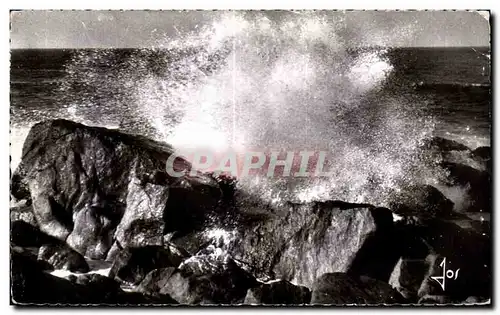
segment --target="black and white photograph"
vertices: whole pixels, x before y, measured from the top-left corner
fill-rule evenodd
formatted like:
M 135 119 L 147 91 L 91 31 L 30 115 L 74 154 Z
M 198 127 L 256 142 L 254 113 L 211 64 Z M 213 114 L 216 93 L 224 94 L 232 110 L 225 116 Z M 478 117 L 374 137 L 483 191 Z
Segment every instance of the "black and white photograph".
M 443 306 L 491 307 L 493 302 L 492 159 L 491 11 L 485 10 L 10 10 L 10 213 L 10 304 L 16 308 L 39 306 L 268 306 L 277 307 L 392 306 L 417 308 Z

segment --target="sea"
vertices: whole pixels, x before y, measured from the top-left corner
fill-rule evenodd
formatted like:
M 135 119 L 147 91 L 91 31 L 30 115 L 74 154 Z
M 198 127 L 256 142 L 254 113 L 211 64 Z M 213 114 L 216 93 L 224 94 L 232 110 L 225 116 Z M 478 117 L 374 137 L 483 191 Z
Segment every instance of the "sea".
M 60 118 L 73 120 L 86 124 L 118 129 L 167 142 L 182 151 L 200 148 L 218 151 L 278 148 L 289 150 L 328 150 L 335 175 L 327 181 L 314 180 L 284 189 L 282 179 L 257 178 L 247 179 L 245 188 L 271 200 L 294 200 L 305 201 L 331 198 L 354 202 L 368 202 L 383 205 L 389 192 L 404 184 L 422 182 L 438 185 L 435 171 L 423 165 L 422 142 L 436 135 L 460 142 L 473 149 L 482 146 L 491 146 L 491 64 L 489 47 L 361 47 L 331 38 L 328 32 L 313 33 L 304 31 L 277 30 L 246 24 L 244 30 L 203 29 L 149 48 L 129 49 L 11 49 L 10 93 L 11 169 L 15 169 L 20 160 L 23 142 L 31 126 L 42 120 Z

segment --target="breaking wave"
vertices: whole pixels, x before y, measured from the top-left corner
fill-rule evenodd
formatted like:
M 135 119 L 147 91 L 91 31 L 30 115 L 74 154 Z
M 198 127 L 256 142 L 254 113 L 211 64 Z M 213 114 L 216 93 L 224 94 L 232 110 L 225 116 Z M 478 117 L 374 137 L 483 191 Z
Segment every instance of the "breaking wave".
M 190 31 L 180 31 L 175 38 L 166 37 L 153 48 L 136 50 L 77 50 L 65 68 L 67 76 L 61 87 L 68 100 L 68 114 L 85 123 L 117 126 L 134 133 L 141 133 L 172 144 L 181 152 L 197 149 L 206 149 L 218 152 L 231 149 L 240 152 L 251 149 L 325 150 L 329 152 L 330 169 L 335 173 L 332 177 L 283 184 L 282 179 L 248 178 L 239 181 L 241 186 L 273 202 L 288 200 L 306 201 L 333 198 L 353 202 L 367 202 L 384 205 L 387 195 L 400 186 L 433 177 L 432 171 L 422 166 L 421 141 L 430 136 L 434 128 L 434 120 L 421 114 L 422 103 L 418 98 L 383 89 L 393 70 L 385 48 L 352 49 L 362 44 L 340 35 L 343 20 L 314 13 L 292 14 L 273 20 L 267 14 L 227 12 L 215 15 L 211 23 L 201 25 Z

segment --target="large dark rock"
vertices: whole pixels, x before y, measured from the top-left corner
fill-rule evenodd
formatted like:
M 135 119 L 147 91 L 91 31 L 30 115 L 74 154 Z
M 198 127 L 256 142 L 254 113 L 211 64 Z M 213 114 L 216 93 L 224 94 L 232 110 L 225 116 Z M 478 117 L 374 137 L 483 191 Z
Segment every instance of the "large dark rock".
M 140 284 L 139 288 L 145 292 L 154 295 L 158 293 L 163 294 L 167 294 L 177 301 L 182 304 L 235 304 L 242 303 L 248 289 L 257 284 L 254 278 L 247 272 L 242 269 L 226 254 L 220 252 L 220 249 L 209 248 L 207 253 L 194 256 L 183 262 L 176 271 L 169 268 L 154 271 Z
M 356 304 L 364 304 L 375 305 L 386 304 L 403 303 L 404 301 L 400 294 L 387 283 L 364 276 L 359 277 L 355 277 L 342 273 L 328 273 L 319 277 L 315 282 L 312 289 L 312 293 L 311 304 L 331 304 L 335 305 Z
M 307 287 L 301 286 L 296 286 L 287 281 L 279 280 L 261 284 L 259 286 L 249 289 L 245 298 L 244 304 L 252 304 L 263 305 L 267 304 L 276 305 L 294 305 L 309 304 L 311 297 L 311 292 Z
M 121 251 L 115 259 L 111 268 L 109 275 L 109 277 L 117 279 L 117 280 L 135 284 L 139 283 L 149 272 L 155 269 L 167 267 L 176 267 L 180 265 L 183 260 L 187 258 L 183 253 L 172 246 L 148 246 L 144 247 L 129 247 Z
M 262 278 L 279 278 L 310 287 L 318 276 L 325 273 L 351 270 L 356 273 L 374 273 L 382 277 L 388 278 L 399 256 L 391 254 L 385 257 L 380 254 L 380 248 L 390 248 L 394 239 L 387 236 L 391 235 L 392 215 L 389 210 L 360 204 L 352 204 L 336 201 L 301 204 L 289 203 L 283 207 L 251 216 L 247 212 L 236 228 L 238 232 L 233 241 L 226 245 L 233 258 L 252 267 L 255 274 Z M 373 267 L 366 267 L 369 263 Z
M 64 242 L 56 238 L 41 232 L 38 228 L 19 220 L 11 223 L 11 244 L 14 245 L 23 247 L 36 249 L 37 253 L 37 259 L 45 262 L 49 264 L 55 269 L 63 269 L 75 272 L 89 272 L 89 267 L 83 256 L 70 247 Z
M 65 120 L 53 120 L 39 123 L 33 126 L 24 143 L 22 160 L 12 178 L 11 193 L 19 198 L 31 197 L 34 214 L 41 230 L 68 243 L 83 255 L 96 259 L 104 259 L 114 240 L 119 241 L 124 248 L 129 245 L 161 245 L 162 233 L 179 230 L 188 230 L 204 221 L 206 216 L 216 207 L 221 195 L 220 187 L 213 178 L 199 173 L 178 177 L 170 176 L 166 170 L 166 162 L 173 153 L 172 147 L 142 137 L 125 134 L 115 130 L 88 126 Z M 132 223 L 138 220 L 157 222 L 153 231 L 131 228 Z M 175 161 L 176 170 L 190 170 L 190 164 L 178 157 Z
M 447 217 L 451 216 L 454 206 L 453 202 L 444 196 L 439 190 L 432 186 L 428 185 L 411 185 L 403 188 L 399 191 L 394 193 L 391 197 L 389 204 L 390 209 L 396 214 L 406 216 L 412 216 L 419 219 L 425 220 L 437 217 Z
M 491 177 L 488 172 L 479 170 L 466 165 L 448 162 L 444 162 L 440 165 L 449 172 L 449 179 L 452 185 L 458 185 L 467 188 L 469 194 L 470 202 L 471 203 L 467 211 L 486 212 L 491 212 L 492 203 L 491 194 L 492 194 Z

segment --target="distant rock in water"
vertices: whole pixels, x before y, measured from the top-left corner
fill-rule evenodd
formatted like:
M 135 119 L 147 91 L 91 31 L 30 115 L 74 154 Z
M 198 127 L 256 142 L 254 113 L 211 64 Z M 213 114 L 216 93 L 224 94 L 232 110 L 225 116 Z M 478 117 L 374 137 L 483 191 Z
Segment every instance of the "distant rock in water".
M 477 148 L 470 153 L 471 157 L 475 160 L 481 163 L 483 167 L 487 172 L 491 173 L 492 167 L 492 154 L 491 147 L 483 146 Z
M 369 305 L 403 303 L 404 301 L 401 295 L 388 284 L 384 282 L 366 277 L 355 277 L 342 273 L 328 273 L 319 277 L 315 282 L 313 286 L 312 293 L 311 304 L 331 304 L 335 305 L 354 304 L 371 304 Z
M 198 173 L 194 176 L 171 177 L 166 171 L 166 162 L 174 150 L 167 145 L 144 138 L 98 127 L 91 127 L 65 120 L 54 120 L 38 123 L 32 127 L 24 144 L 21 163 L 13 176 L 12 195 L 25 198 L 28 190 L 32 201 L 33 212 L 41 230 L 68 243 L 83 255 L 96 259 L 105 258 L 115 239 L 124 247 L 131 245 L 161 245 L 163 232 L 189 229 L 203 221 L 205 217 L 217 204 L 221 196 L 221 191 L 216 181 L 211 177 Z M 156 228 L 146 230 L 131 227 L 138 220 L 153 222 Z M 188 170 L 192 167 L 184 159 L 176 158 L 175 167 Z
M 407 216 L 413 216 L 422 219 L 429 219 L 437 217 L 447 217 L 451 215 L 453 210 L 454 205 L 452 201 L 445 197 L 439 190 L 432 186 L 428 185 L 411 185 L 402 188 L 400 191 L 393 194 L 389 203 L 389 208 L 396 214 Z
M 62 241 L 42 232 L 36 227 L 30 224 L 20 220 L 11 223 L 11 244 L 23 247 L 34 247 L 39 248 L 46 244 L 58 244 Z

